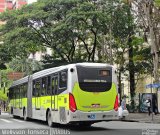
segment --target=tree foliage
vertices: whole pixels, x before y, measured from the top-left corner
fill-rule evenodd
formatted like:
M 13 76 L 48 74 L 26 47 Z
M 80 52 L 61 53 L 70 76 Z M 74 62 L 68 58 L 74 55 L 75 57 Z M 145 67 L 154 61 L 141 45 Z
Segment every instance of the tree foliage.
M 160 40 L 159 42 L 160 34 L 159 28 L 160 22 L 160 1 L 158 0 L 146 1 L 144 0 L 140 1 L 136 0 L 132 0 L 132 3 L 135 7 L 137 13 L 136 16 L 137 23 L 139 28 L 143 33 L 142 33 L 146 41 L 147 41 L 151 48 L 151 52 L 153 61 L 153 73 L 155 81 L 155 82 L 159 82 L 160 74 L 160 70 L 159 72 L 160 66 L 160 62 L 159 64 L 160 58 Z
M 28 5 L 19 10 L 12 12 L 7 12 L 0 17 L 7 22 L 5 26 L 1 29 L 3 31 L 3 35 L 4 43 L 12 55 L 18 57 L 27 56 L 29 53 L 37 51 L 41 47 L 47 47 L 52 48 L 54 55 L 55 60 L 61 60 L 66 62 L 87 61 L 98 61 L 97 54 L 100 56 L 101 46 L 102 37 L 109 36 L 112 36 L 123 42 L 125 37 L 127 39 L 127 33 L 126 28 L 128 27 L 126 19 L 126 12 L 127 6 L 123 4 L 120 1 L 102 0 L 97 1 L 93 0 L 86 1 L 80 0 L 70 0 L 66 1 L 62 0 L 50 0 L 46 1 L 44 0 L 40 0 L 40 1 L 31 5 Z M 114 31 L 110 35 L 110 31 Z
M 15 71 L 22 72 L 26 75 L 29 75 L 36 71 L 38 71 L 42 69 L 42 63 L 38 61 L 33 59 L 29 59 L 23 58 L 24 59 L 20 58 L 22 59 L 18 58 L 14 58 L 11 62 L 8 63 L 9 68 L 13 69 Z
M 46 68 L 68 63 L 87 61 L 90 62 L 104 62 L 118 65 L 119 76 L 126 71 L 129 71 L 129 77 L 131 93 L 133 98 L 135 87 L 135 72 L 139 77 L 139 74 L 146 74 L 152 69 L 151 64 L 150 48 L 143 46 L 144 40 L 136 36 L 142 25 L 138 25 L 134 17 L 135 15 L 132 11 L 131 3 L 135 1 L 133 0 L 71 0 L 40 0 L 37 2 L 23 7 L 22 9 L 14 11 L 8 11 L 0 16 L 1 20 L 7 21 L 5 25 L 1 26 L 0 40 L 5 42 L 0 49 L 0 54 L 4 60 L 7 58 L 6 62 L 11 59 L 10 66 L 14 69 L 24 71 L 28 74 L 33 67 L 29 66 L 33 63 L 26 60 L 30 54 L 48 47 L 52 49 L 52 56 L 44 55 L 43 66 Z M 119 84 L 121 84 L 121 77 L 119 80 Z M 27 66 L 21 63 L 28 63 Z M 157 15 L 155 18 L 159 18 Z M 6 54 L 11 54 L 7 56 Z

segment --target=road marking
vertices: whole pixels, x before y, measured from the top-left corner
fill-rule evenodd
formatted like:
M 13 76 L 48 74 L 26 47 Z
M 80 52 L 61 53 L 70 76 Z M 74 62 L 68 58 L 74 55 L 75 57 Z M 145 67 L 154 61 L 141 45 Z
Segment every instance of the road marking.
M 20 120 L 15 119 L 11 119 L 14 121 L 19 122 L 25 122 Z
M 13 122 L 5 119 L 0 119 L 0 120 L 8 123 L 12 123 Z

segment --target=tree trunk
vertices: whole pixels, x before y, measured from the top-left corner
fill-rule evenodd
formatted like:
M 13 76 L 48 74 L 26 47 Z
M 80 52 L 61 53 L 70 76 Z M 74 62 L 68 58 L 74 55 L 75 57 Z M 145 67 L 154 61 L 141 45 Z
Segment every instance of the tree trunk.
M 118 82 L 118 90 L 120 102 L 121 105 L 122 96 L 122 92 L 121 81 L 121 67 L 119 71 Z
M 135 68 L 133 58 L 134 53 L 133 50 L 132 41 L 132 37 L 131 37 L 134 30 L 132 24 L 132 20 L 128 25 L 128 34 L 129 32 L 128 38 L 129 36 L 128 40 L 129 50 L 129 72 L 130 88 L 131 104 L 131 109 L 134 113 L 135 105 L 134 97 L 135 95 L 135 70 L 134 72 Z M 131 14 L 132 4 L 131 6 L 131 1 L 127 0 L 128 6 L 129 4 L 130 9 L 128 9 L 127 16 L 128 14 L 128 18 L 129 20 L 130 16 L 132 16 Z
M 155 40 L 157 40 L 156 35 L 154 31 L 154 27 L 153 29 L 154 24 L 152 23 L 151 18 L 152 15 L 148 12 L 149 15 L 148 16 L 149 21 L 148 19 L 149 23 L 149 34 L 150 40 L 151 52 L 153 60 L 154 69 L 153 70 L 154 79 L 155 83 L 158 83 L 159 81 L 159 75 L 158 70 L 160 66 L 159 65 L 159 51 L 157 43 L 159 43 Z
M 130 89 L 131 103 L 131 108 L 133 112 L 135 107 L 134 104 L 135 89 L 135 73 L 134 69 L 133 54 L 133 48 L 131 44 L 132 41 L 131 36 L 128 41 L 129 49 L 129 73 L 130 85 Z

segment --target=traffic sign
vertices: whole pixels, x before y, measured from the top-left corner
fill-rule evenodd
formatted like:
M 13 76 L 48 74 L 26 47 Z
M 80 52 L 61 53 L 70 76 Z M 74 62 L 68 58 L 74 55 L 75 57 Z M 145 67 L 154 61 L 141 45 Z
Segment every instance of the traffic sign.
M 146 88 L 159 88 L 160 87 L 160 83 L 155 83 L 157 84 L 150 84 L 146 85 Z

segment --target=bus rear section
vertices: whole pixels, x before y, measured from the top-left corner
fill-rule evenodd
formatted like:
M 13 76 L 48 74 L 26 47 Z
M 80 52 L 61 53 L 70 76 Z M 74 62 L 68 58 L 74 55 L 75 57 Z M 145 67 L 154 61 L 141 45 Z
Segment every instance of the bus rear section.
M 86 124 L 92 124 L 96 122 L 104 121 L 108 121 L 118 119 L 118 99 L 117 86 L 116 81 L 117 83 L 115 72 L 112 66 L 108 66 L 100 65 L 96 66 L 76 65 L 76 70 L 73 76 L 73 87 L 72 91 L 69 95 L 69 99 L 70 105 L 69 104 L 70 112 L 70 122 L 73 122 L 82 123 L 82 125 Z

